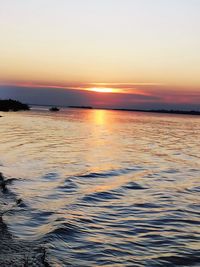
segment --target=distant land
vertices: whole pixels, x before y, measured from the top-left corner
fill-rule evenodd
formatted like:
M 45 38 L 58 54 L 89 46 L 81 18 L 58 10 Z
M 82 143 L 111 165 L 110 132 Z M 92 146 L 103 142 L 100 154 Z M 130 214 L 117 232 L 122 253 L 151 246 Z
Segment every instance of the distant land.
M 186 115 L 200 115 L 200 111 L 190 110 L 191 111 L 179 110 L 171 110 L 159 109 L 157 110 L 153 109 L 149 110 L 139 109 L 135 109 L 117 108 L 98 108 L 90 106 L 83 106 L 71 105 L 69 106 L 61 106 L 64 108 L 84 109 L 99 109 L 110 110 L 121 111 L 138 112 L 155 113 L 169 114 Z M 50 105 L 45 105 L 31 104 L 29 105 L 40 106 L 52 106 Z
M 156 110 L 152 109 L 154 110 L 150 110 L 136 109 L 113 109 L 111 110 L 126 111 L 141 112 L 157 113 L 175 114 L 186 115 L 200 115 L 200 111 L 196 111 L 190 110 L 192 111 L 175 110 L 166 110 L 162 109 Z
M 187 111 L 183 110 L 174 110 L 156 109 L 152 109 L 148 110 L 142 109 L 137 109 L 117 108 L 97 108 L 90 106 L 86 106 L 80 105 L 82 106 L 75 105 L 71 105 L 69 106 L 61 106 L 64 108 L 84 109 L 103 109 L 108 110 L 123 111 L 136 112 L 155 113 L 171 114 L 186 115 L 200 115 L 200 111 L 194 110 Z M 29 104 L 29 105 L 22 103 L 19 101 L 10 99 L 4 100 L 0 99 L 0 111 L 15 111 L 26 110 L 30 110 L 30 106 L 50 106 L 52 105 L 47 105 Z
M 125 111 L 139 112 L 154 113 L 160 113 L 171 114 L 194 115 L 200 115 L 200 111 L 191 111 L 175 110 L 163 110 L 165 109 L 161 110 L 160 109 L 158 110 L 150 110 L 136 109 L 132 109 L 116 108 L 104 108 L 107 110 Z M 96 109 L 96 108 L 89 106 L 68 106 L 69 108 L 86 109 Z
M 84 109 L 93 109 L 93 107 L 89 106 L 67 106 L 70 108 Z

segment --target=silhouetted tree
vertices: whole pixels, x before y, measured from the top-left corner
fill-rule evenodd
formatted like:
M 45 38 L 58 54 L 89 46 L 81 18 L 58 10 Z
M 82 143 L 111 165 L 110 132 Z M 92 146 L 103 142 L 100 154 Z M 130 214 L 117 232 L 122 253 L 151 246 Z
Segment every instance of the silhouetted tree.
M 6 100 L 0 100 L 0 111 L 13 111 L 28 110 L 30 109 L 28 105 L 26 104 L 24 104 L 18 101 L 10 99 Z

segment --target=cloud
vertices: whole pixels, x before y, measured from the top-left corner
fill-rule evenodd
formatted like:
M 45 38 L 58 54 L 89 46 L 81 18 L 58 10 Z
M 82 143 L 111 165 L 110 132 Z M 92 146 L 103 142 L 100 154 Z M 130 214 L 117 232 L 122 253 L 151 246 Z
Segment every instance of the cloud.
M 48 86 L 44 84 L 34 86 L 29 83 L 28 86 L 24 84 L 22 85 L 0 85 L 0 98 L 13 98 L 30 104 L 67 106 L 72 105 L 87 105 L 102 108 L 126 108 L 149 109 L 157 109 L 161 108 L 174 109 L 191 109 L 200 110 L 200 94 L 199 90 L 190 91 L 186 88 L 175 88 L 159 84 L 125 84 L 129 89 L 127 89 L 126 93 L 98 93 L 84 90 L 83 84 L 78 84 L 71 83 L 72 88 L 67 88 L 63 85 L 58 86 L 50 84 Z M 114 84 L 119 88 L 124 88 L 122 84 Z M 91 86 L 91 84 L 84 84 L 84 86 Z

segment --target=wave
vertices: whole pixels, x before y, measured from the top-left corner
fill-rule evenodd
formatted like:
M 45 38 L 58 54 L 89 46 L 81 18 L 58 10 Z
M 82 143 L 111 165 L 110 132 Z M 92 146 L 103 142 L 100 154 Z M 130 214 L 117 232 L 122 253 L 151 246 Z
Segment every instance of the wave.
M 156 263 L 160 263 L 167 267 L 168 266 L 199 266 L 200 260 L 200 253 L 197 251 L 195 254 L 194 251 L 190 254 L 186 253 L 181 253 L 178 255 L 174 255 L 158 257 L 153 261 Z M 156 266 L 159 264 L 155 265 Z
M 84 202 L 97 202 L 108 201 L 113 200 L 120 199 L 121 195 L 118 193 L 110 192 L 106 191 L 104 192 L 100 192 L 89 194 L 83 197 L 82 200 Z
M 135 167 L 124 168 L 113 170 L 102 172 L 93 172 L 80 175 L 76 176 L 76 178 L 99 178 L 110 177 L 123 175 L 128 174 L 132 172 L 136 172 L 138 171 L 145 170 L 142 167 L 138 166 L 133 166 Z

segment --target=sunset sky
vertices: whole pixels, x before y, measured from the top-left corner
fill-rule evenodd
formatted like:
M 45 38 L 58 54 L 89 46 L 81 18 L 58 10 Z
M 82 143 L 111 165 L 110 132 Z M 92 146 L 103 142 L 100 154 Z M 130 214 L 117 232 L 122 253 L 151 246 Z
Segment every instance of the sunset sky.
M 90 105 L 98 107 L 153 108 L 162 108 L 200 109 L 200 0 L 27 0 L 0 0 L 0 32 L 1 36 L 0 51 L 0 98 L 13 98 L 35 104 L 78 105 Z

